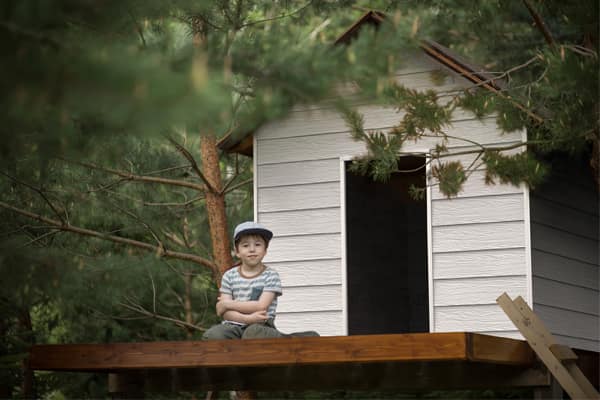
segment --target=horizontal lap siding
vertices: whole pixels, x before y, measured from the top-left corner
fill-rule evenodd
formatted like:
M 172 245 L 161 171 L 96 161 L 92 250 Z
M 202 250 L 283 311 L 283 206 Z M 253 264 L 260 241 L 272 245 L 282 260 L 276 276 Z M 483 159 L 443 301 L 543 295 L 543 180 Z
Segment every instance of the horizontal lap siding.
M 265 262 L 280 272 L 284 287 L 276 324 L 284 332 L 316 329 L 323 335 L 338 335 L 344 333 L 342 282 L 341 225 L 340 158 L 365 154 L 364 144 L 351 139 L 348 126 L 332 108 L 312 106 L 298 108 L 287 117 L 262 126 L 255 135 L 256 155 L 257 214 L 259 220 L 273 229 L 275 235 Z M 515 328 L 495 304 L 496 291 L 507 291 L 526 296 L 525 232 L 523 219 L 524 189 L 508 185 L 485 185 L 483 171 L 475 171 L 466 183 L 463 191 L 454 200 L 448 200 L 433 187 L 432 191 L 434 304 L 432 331 L 477 331 L 515 337 Z M 522 131 L 500 134 L 493 117 L 477 120 L 470 113 L 459 110 L 446 131 L 451 136 L 462 136 L 470 140 L 497 145 L 516 143 L 522 139 Z M 396 78 L 412 87 L 452 91 L 466 84 L 459 78 L 448 77 L 439 88 L 427 81 L 433 68 L 430 60 L 423 58 L 426 70 L 414 70 L 400 75 Z M 365 128 L 386 131 L 399 122 L 403 115 L 392 108 L 362 104 L 357 109 L 364 114 Z M 440 138 L 427 138 L 417 143 L 406 142 L 403 152 L 422 151 L 433 147 L 440 142 Z M 454 151 L 465 151 L 472 143 L 451 139 L 446 145 Z M 466 167 L 473 159 L 474 155 L 464 155 L 459 158 Z
M 584 171 L 572 167 L 566 174 L 556 174 L 538 190 L 532 193 L 531 200 L 533 281 L 534 297 L 534 310 L 561 342 L 571 346 L 596 351 L 600 345 L 600 337 L 598 329 L 600 324 L 599 311 L 600 294 L 599 289 L 599 249 L 600 243 L 598 235 L 598 195 L 592 181 Z
M 322 336 L 336 336 L 344 334 L 343 329 L 344 324 L 342 311 L 321 311 L 317 312 L 278 312 L 275 322 L 278 329 L 284 333 L 288 333 L 311 330 L 317 331 Z

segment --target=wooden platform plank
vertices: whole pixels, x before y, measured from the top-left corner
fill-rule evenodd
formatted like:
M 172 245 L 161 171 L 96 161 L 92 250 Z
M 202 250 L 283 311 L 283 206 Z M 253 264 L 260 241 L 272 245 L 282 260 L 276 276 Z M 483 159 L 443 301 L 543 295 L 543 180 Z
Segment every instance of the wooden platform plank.
M 344 363 L 376 362 L 383 361 L 424 361 L 467 360 L 466 333 L 434 333 L 428 334 L 368 335 L 360 336 L 320 337 L 237 340 L 98 344 L 48 345 L 33 345 L 30 354 L 30 367 L 36 370 L 62 370 L 81 371 L 158 368 L 217 367 L 244 366 L 278 366 L 295 364 Z

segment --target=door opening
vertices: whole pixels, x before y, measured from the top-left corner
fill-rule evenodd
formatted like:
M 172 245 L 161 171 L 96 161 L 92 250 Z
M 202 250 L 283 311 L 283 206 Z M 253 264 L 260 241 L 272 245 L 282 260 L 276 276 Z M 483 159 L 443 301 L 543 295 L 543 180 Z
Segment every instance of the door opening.
M 361 176 L 348 171 L 350 161 L 345 164 L 347 292 L 348 335 L 420 332 L 429 332 L 427 217 L 426 199 L 414 200 L 409 194 L 409 186 L 425 187 L 425 157 L 412 156 L 399 158 L 399 170 L 412 172 L 395 172 L 387 183 L 374 182 L 370 177 Z

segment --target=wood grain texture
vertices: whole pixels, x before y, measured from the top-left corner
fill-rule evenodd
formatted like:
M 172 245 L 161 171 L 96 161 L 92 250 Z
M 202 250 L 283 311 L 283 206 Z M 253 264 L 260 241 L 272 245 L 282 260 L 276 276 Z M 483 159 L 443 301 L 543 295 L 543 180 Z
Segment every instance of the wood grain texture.
M 432 201 L 432 225 L 434 226 L 492 222 L 515 221 L 524 219 L 524 202 L 522 194 L 512 194 L 510 195 L 501 195 L 470 198 L 462 198 L 438 200 Z
M 499 362 L 517 365 L 531 365 L 528 348 L 517 341 L 491 337 L 482 338 L 478 347 L 472 348 L 474 334 L 461 332 L 451 333 L 437 333 L 293 338 L 204 341 L 125 343 L 103 344 L 37 345 L 32 347 L 29 360 L 31 368 L 37 370 L 100 371 L 154 368 L 176 368 L 199 367 L 212 368 L 238 366 L 250 367 L 358 363 L 409 361 L 464 361 L 477 354 L 477 361 L 495 363 Z M 485 351 L 481 347 L 482 342 L 487 346 L 495 346 L 494 351 Z M 502 348 L 512 350 L 504 354 L 500 353 Z
M 523 221 L 509 222 L 466 225 L 433 227 L 433 242 L 432 244 L 434 253 L 442 252 L 514 248 L 525 246 L 525 230 Z
M 152 368 L 213 367 L 244 366 L 269 366 L 332 363 L 394 361 L 464 360 L 467 356 L 466 333 L 443 333 L 439 334 L 419 334 L 294 338 L 173 342 L 119 343 L 111 344 L 36 345 L 31 349 L 30 365 L 34 370 L 97 370 Z M 520 359 L 515 364 L 522 363 Z
M 438 253 L 433 255 L 433 278 L 438 279 L 499 276 L 514 275 L 526 275 L 526 263 L 525 248 L 518 248 L 516 249 L 497 249 L 478 251 L 471 251 L 444 253 Z
M 535 359 L 534 355 L 528 344 L 524 341 L 479 334 L 475 334 L 466 336 L 470 342 L 468 345 L 469 353 L 469 360 L 474 361 L 481 361 L 485 362 L 492 359 L 499 363 L 514 363 L 516 359 L 520 358 L 521 362 L 525 364 L 533 363 Z

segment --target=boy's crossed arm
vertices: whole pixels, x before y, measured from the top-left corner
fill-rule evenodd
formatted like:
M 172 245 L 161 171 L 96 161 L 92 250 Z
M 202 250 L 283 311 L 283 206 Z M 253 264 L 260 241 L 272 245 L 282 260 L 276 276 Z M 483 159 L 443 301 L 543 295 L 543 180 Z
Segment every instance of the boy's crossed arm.
M 225 319 L 232 321 L 246 324 L 259 323 L 265 322 L 268 319 L 267 310 L 269 306 L 275 298 L 276 292 L 264 291 L 263 292 L 258 300 L 248 301 L 237 301 L 232 299 L 231 295 L 222 293 L 220 295 L 219 300 L 216 305 L 217 315 Z

